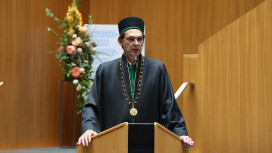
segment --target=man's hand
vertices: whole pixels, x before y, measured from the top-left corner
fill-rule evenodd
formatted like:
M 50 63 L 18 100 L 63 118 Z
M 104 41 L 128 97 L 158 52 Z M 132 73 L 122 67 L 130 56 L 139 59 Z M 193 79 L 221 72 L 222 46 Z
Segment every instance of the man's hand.
M 194 141 L 188 136 L 180 136 L 180 137 L 183 141 L 182 142 L 183 144 L 183 148 L 186 150 L 190 149 L 189 148 L 194 146 Z
M 83 144 L 81 145 L 85 146 L 88 146 L 91 141 L 91 136 L 93 136 L 97 134 L 95 131 L 91 130 L 88 130 L 84 132 L 80 137 L 78 141 L 79 145 Z

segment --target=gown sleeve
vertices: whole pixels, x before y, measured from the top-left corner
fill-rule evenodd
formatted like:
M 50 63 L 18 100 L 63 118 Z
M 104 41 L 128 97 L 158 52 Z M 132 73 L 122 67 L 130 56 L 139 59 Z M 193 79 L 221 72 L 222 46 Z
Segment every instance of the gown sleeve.
M 101 128 L 99 123 L 101 115 L 100 114 L 100 88 L 101 76 L 100 72 L 101 70 L 100 66 L 99 66 L 96 72 L 95 79 L 89 94 L 85 105 L 83 108 L 82 115 L 82 123 L 81 128 L 82 126 L 81 132 L 83 133 L 87 130 L 92 130 L 98 132 L 96 133 L 101 132 Z
M 165 66 L 163 63 L 163 70 L 161 79 L 162 87 L 161 89 L 163 98 L 162 105 L 162 124 L 171 131 L 177 135 L 180 136 L 188 135 L 187 129 L 186 126 L 185 121 L 179 108 L 175 99 L 171 83 Z

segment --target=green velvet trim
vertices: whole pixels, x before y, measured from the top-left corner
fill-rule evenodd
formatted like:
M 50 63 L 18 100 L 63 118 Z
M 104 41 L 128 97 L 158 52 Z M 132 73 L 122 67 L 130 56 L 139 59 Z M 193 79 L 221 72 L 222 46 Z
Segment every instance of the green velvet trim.
M 133 66 L 129 64 L 129 72 L 130 82 L 131 88 L 132 102 L 134 102 L 134 95 L 135 81 L 135 76 L 136 68 L 136 64 L 133 65 Z
M 129 72 L 130 81 L 131 89 L 132 103 L 134 103 L 134 95 L 135 81 L 136 66 L 136 64 L 132 65 L 128 64 Z M 132 123 L 134 123 L 135 118 L 136 117 L 132 116 Z

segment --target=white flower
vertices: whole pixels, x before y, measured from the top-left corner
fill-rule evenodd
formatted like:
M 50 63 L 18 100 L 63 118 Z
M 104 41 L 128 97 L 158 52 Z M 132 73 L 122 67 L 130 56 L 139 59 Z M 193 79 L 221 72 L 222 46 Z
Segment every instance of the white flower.
M 89 46 L 89 42 L 85 42 L 86 45 Z
M 76 80 L 75 78 L 73 81 L 73 84 L 77 84 L 78 82 L 77 78 Z
M 75 34 L 73 34 L 72 37 L 75 38 L 78 36 Z
M 76 66 L 76 64 L 75 63 L 71 63 L 72 66 Z
M 80 68 L 80 72 L 83 73 L 84 73 L 85 69 L 84 68 Z
M 96 47 L 92 47 L 91 50 L 91 51 L 96 52 Z
M 88 63 L 88 60 L 84 60 L 85 63 Z
M 79 48 L 76 50 L 80 53 L 82 53 L 82 48 Z
M 79 86 L 75 89 L 78 91 L 82 90 L 81 89 L 81 87 Z
M 71 42 L 73 46 L 78 46 L 82 43 L 82 39 L 79 37 L 77 37 Z

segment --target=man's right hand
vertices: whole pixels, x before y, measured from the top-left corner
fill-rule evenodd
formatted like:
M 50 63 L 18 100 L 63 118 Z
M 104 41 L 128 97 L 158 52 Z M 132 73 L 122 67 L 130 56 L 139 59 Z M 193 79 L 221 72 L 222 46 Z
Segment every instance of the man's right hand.
M 93 136 L 97 134 L 95 131 L 91 130 L 88 130 L 84 132 L 80 137 L 78 141 L 79 145 L 83 144 L 81 145 L 85 146 L 88 146 L 91 141 L 91 136 Z

